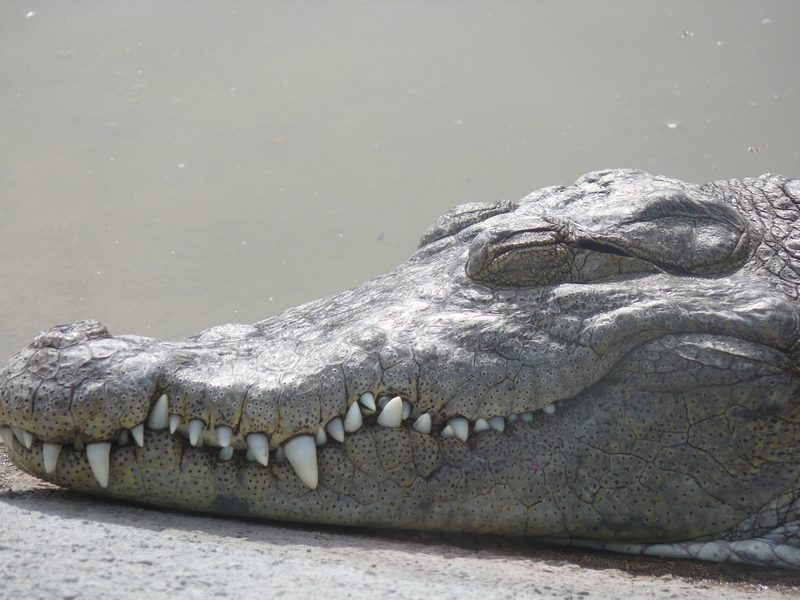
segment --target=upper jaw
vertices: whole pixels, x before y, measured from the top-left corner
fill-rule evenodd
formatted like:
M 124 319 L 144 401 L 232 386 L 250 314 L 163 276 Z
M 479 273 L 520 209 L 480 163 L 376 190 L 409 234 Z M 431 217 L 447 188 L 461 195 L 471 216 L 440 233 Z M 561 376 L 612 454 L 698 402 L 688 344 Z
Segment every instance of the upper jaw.
M 229 460 L 236 450 L 247 454 L 247 459 L 265 464 L 271 459 L 286 457 L 307 487 L 316 487 L 316 447 L 369 426 L 393 428 L 407 426 L 422 434 L 466 439 L 470 434 L 492 429 L 502 431 L 507 421 L 532 420 L 533 413 L 495 415 L 470 421 L 462 416 L 444 420 L 411 404 L 418 398 L 407 373 L 384 376 L 409 358 L 388 349 L 378 333 L 362 333 L 360 343 L 340 364 L 306 374 L 301 359 L 257 375 L 255 371 L 237 371 L 237 363 L 224 360 L 229 348 L 210 349 L 200 337 L 182 346 L 131 336 L 113 338 L 95 322 L 83 322 L 47 331 L 0 370 L 0 434 L 11 449 L 36 451 L 43 465 L 41 475 L 54 473 L 63 446 L 84 453 L 100 487 L 109 483 L 109 457 L 113 447 L 145 443 L 147 430 L 168 430 L 183 437 L 191 446 L 216 448 L 220 460 Z M 552 414 L 554 407 L 547 407 L 544 412 Z
M 606 304 L 600 313 L 575 323 L 576 307 L 588 297 L 575 285 L 516 295 L 473 288 L 469 298 L 453 298 L 448 310 L 426 308 L 400 326 L 356 318 L 355 327 L 315 332 L 298 327 L 291 335 L 278 319 L 253 326 L 223 326 L 176 345 L 136 336 L 113 337 L 97 322 L 81 322 L 48 330 L 0 370 L 0 424 L 5 441 L 30 447 L 42 439 L 50 455 L 66 443 L 102 454 L 115 444 L 142 443 L 145 430 L 169 429 L 193 445 L 216 448 L 223 460 L 235 451 L 247 452 L 251 459 L 267 464 L 270 453 L 301 452 L 307 467 L 316 445 L 336 440 L 365 426 L 412 427 L 423 433 L 463 438 L 519 419 L 532 420 L 537 410 L 552 416 L 558 402 L 575 396 L 608 373 L 624 354 L 648 339 L 682 331 L 728 332 L 785 351 L 796 339 L 798 318 L 793 308 L 781 297 L 744 288 L 732 290 L 710 279 L 704 284 L 716 310 L 706 312 L 676 292 L 667 300 L 651 299 L 652 306 L 637 296 L 636 284 L 595 286 L 591 295 Z M 461 302 L 475 301 L 475 294 L 483 294 L 481 302 L 504 304 L 503 318 L 493 317 L 498 307 L 467 320 Z M 530 300 L 560 307 L 560 312 L 539 315 L 532 321 L 524 306 Z M 510 326 L 519 334 L 503 341 L 502 332 Z M 427 345 L 419 340 L 438 331 Z M 634 313 L 628 300 L 638 298 Z M 670 276 L 656 276 L 669 286 Z M 389 303 L 382 314 L 393 314 Z M 307 485 L 315 479 L 307 473 Z

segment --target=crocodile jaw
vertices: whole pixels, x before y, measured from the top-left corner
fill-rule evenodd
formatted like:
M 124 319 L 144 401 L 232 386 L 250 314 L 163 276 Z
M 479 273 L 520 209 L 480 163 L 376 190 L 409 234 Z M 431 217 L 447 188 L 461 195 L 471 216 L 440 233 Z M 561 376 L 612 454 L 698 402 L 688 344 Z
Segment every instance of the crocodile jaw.
M 395 272 L 337 296 L 303 306 L 253 326 L 225 325 L 176 344 L 132 336 L 113 337 L 96 321 L 49 329 L 0 370 L 0 431 L 16 462 L 35 474 L 73 488 L 167 506 L 318 522 L 529 534 L 541 537 L 630 542 L 659 542 L 728 534 L 798 484 L 796 381 L 791 358 L 800 320 L 790 295 L 742 262 L 759 254 L 746 246 L 761 235 L 721 212 L 736 227 L 727 244 L 685 264 L 702 266 L 704 276 L 690 278 L 641 265 L 648 249 L 618 250 L 619 236 L 592 234 L 593 223 L 554 226 L 552 216 L 524 216 L 524 235 L 507 237 L 512 205 L 502 204 L 449 224 L 434 228 L 418 254 Z M 553 265 L 547 275 L 519 276 L 519 264 Z M 525 285 L 495 285 L 505 269 Z M 673 192 L 660 196 L 646 196 L 685 208 Z M 669 268 L 684 268 L 679 256 L 670 258 Z

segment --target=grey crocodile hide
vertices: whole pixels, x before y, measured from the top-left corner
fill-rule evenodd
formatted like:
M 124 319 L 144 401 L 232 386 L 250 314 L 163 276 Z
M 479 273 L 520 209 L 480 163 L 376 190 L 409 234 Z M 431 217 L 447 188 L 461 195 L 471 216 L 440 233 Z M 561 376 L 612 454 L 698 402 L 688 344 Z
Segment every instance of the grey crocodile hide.
M 181 509 L 317 523 L 514 534 L 619 551 L 800 568 L 800 406 L 798 368 L 800 253 L 800 182 L 774 175 L 698 186 L 630 169 L 590 173 L 569 187 L 545 188 L 519 201 L 461 205 L 443 216 L 424 234 L 418 251 L 395 271 L 343 293 L 295 308 L 258 324 L 219 326 L 177 343 L 134 336 L 112 336 L 100 323 L 85 320 L 45 331 L 0 369 L 0 432 L 16 465 L 41 478 L 84 492 Z

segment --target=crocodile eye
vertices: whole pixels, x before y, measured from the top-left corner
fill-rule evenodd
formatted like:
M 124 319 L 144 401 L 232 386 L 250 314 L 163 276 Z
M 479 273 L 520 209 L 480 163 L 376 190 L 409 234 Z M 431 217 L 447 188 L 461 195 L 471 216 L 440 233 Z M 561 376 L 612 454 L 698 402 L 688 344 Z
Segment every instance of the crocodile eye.
M 610 235 L 599 237 L 613 240 L 615 246 L 624 248 L 628 255 L 647 261 L 668 272 L 678 274 L 711 275 L 734 269 L 746 259 L 750 246 L 750 238 L 746 221 L 731 206 L 717 202 L 700 202 L 690 198 L 680 190 L 664 190 L 649 195 L 644 200 L 644 206 L 629 218 L 612 228 Z
M 495 285 L 520 287 L 527 286 L 546 286 L 572 281 L 573 277 L 572 269 L 575 249 L 564 242 L 564 237 L 561 231 L 551 228 L 535 228 L 502 233 L 494 232 L 486 232 L 477 237 L 471 246 L 466 271 L 470 278 Z
M 547 286 L 565 283 L 592 283 L 611 278 L 639 277 L 649 273 L 665 272 L 678 275 L 710 276 L 735 270 L 746 260 L 751 247 L 751 239 L 747 222 L 734 208 L 721 202 L 693 199 L 681 190 L 667 189 L 636 198 L 633 210 L 628 199 L 582 205 L 581 209 L 562 210 L 558 213 L 533 215 L 514 215 L 481 232 L 470 244 L 466 273 L 471 279 L 499 286 Z

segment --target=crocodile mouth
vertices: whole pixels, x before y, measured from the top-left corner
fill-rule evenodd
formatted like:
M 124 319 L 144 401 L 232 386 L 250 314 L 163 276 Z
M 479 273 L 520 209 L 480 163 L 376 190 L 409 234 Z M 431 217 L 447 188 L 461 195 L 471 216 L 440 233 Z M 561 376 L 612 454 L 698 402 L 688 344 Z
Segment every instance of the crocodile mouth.
M 152 407 L 145 421 L 129 428 L 123 428 L 108 441 L 85 441 L 81 434 L 70 440 L 46 441 L 25 428 L 0 424 L 0 436 L 9 449 L 14 449 L 29 470 L 59 484 L 57 471 L 60 463 L 72 464 L 77 460 L 85 460 L 100 488 L 107 488 L 112 478 L 112 454 L 122 447 L 143 448 L 150 432 L 168 432 L 177 443 L 186 448 L 202 449 L 209 457 L 221 463 L 232 461 L 255 463 L 267 467 L 274 463 L 291 465 L 300 481 L 311 489 L 316 489 L 319 481 L 317 450 L 329 443 L 344 443 L 345 437 L 364 428 L 408 429 L 425 435 L 456 439 L 466 443 L 470 436 L 489 431 L 502 433 L 508 425 L 515 423 L 532 423 L 535 419 L 555 415 L 559 401 L 550 403 L 539 409 L 470 420 L 460 415 L 435 424 L 429 412 L 414 416 L 411 402 L 399 395 L 387 395 L 369 391 L 358 394 L 358 400 L 352 403 L 345 414 L 331 419 L 312 434 L 301 434 L 286 438 L 279 445 L 271 444 L 268 434 L 263 432 L 247 432 L 225 425 L 210 427 L 201 419 L 187 419 L 183 416 L 169 412 L 170 401 L 167 393 L 162 393 L 148 402 Z
M 571 396 L 533 399 L 518 412 L 487 417 L 428 410 L 413 395 L 389 393 L 382 387 L 360 390 L 342 411 L 297 433 L 252 429 L 255 384 L 242 396 L 236 421 L 225 424 L 190 417 L 190 411 L 173 412 L 178 394 L 172 386 L 156 385 L 148 396 L 143 418 L 102 438 L 64 432 L 57 439 L 38 430 L 48 420 L 39 412 L 32 429 L 9 422 L 9 394 L 4 395 L 1 434 L 13 460 L 29 473 L 70 489 L 173 508 L 324 523 L 525 534 L 549 538 L 652 543 L 694 538 L 726 530 L 767 504 L 778 490 L 798 477 L 791 465 L 797 450 L 788 451 L 779 443 L 761 444 L 752 432 L 758 430 L 774 441 L 799 435 L 796 397 L 800 382 L 789 370 L 785 353 L 756 343 L 708 334 L 668 334 L 649 338 L 628 349 L 608 374 Z M 703 509 L 674 512 L 681 498 L 688 498 Z M 716 471 L 698 476 L 698 465 L 716 465 Z

